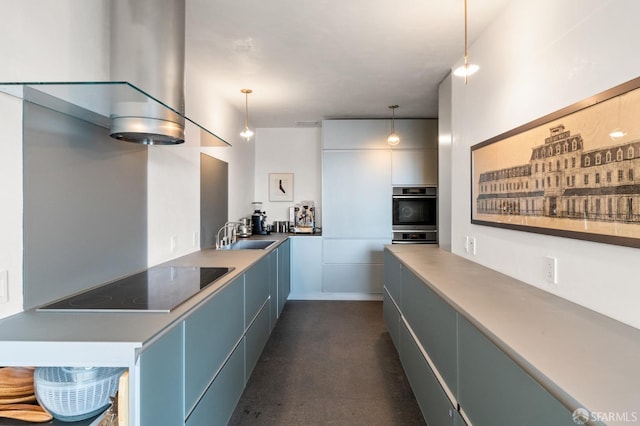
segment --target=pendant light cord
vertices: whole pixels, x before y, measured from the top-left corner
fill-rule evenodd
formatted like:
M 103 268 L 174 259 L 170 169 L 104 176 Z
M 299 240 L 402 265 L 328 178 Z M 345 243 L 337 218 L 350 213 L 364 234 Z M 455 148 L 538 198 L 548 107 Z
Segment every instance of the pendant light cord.
M 246 91 L 245 94 L 245 128 L 249 129 L 248 128 L 248 91 Z
M 464 38 L 465 36 L 464 43 L 464 47 L 465 55 L 464 60 L 465 72 L 464 76 L 465 80 L 465 85 L 467 84 L 468 80 L 469 59 L 468 50 L 468 40 L 467 7 L 467 0 L 464 0 Z

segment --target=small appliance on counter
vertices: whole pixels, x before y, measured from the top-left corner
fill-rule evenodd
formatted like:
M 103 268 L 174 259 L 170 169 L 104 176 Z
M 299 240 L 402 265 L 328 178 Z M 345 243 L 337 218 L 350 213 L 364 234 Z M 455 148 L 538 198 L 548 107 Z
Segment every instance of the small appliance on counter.
M 240 225 L 238 225 L 237 236 L 241 238 L 247 238 L 251 236 L 252 235 L 251 222 L 251 217 L 244 217 L 239 220 Z
M 266 212 L 262 211 L 262 202 L 252 202 L 254 212 L 251 217 L 252 227 L 252 234 L 257 235 L 266 235 L 270 233 L 267 229 L 266 220 Z
M 294 222 L 293 233 L 301 233 L 312 234 L 316 232 L 315 221 L 315 207 L 313 201 L 302 201 L 293 208 L 294 212 Z

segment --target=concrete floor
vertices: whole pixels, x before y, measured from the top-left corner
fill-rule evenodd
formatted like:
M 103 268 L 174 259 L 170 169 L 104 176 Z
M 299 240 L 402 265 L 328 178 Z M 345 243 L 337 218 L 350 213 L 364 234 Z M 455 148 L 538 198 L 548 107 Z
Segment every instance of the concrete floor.
M 385 425 L 426 425 L 402 369 L 399 359 L 383 321 L 382 302 L 300 301 L 288 301 L 258 362 L 230 421 L 229 425 Z

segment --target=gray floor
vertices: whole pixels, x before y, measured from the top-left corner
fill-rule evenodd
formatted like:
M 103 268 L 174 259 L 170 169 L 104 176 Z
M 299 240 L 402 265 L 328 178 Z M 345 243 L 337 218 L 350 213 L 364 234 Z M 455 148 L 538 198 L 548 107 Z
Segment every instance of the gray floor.
M 399 359 L 383 321 L 381 302 L 288 301 L 248 383 L 229 424 L 236 425 L 424 425 L 421 414 L 400 364 Z

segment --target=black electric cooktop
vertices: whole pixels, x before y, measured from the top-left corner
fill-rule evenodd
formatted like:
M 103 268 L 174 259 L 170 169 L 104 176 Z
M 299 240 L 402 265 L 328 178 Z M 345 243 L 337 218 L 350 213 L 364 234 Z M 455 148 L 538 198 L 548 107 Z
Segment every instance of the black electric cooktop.
M 39 307 L 37 311 L 57 311 L 94 312 L 98 311 L 109 312 L 168 312 L 213 283 L 234 269 L 225 267 L 194 267 L 172 266 L 158 266 L 130 276 L 122 278 L 79 294 Z

